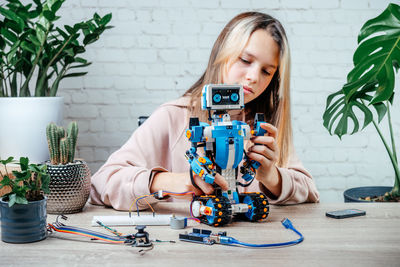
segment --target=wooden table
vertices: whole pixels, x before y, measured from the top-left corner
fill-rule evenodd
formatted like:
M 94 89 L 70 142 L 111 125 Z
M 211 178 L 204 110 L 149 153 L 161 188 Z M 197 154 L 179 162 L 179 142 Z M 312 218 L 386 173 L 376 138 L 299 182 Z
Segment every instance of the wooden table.
M 143 266 L 284 266 L 400 266 L 400 205 L 393 203 L 371 204 L 306 204 L 290 206 L 272 206 L 268 220 L 261 223 L 235 222 L 223 228 L 213 228 L 191 221 L 185 230 L 174 230 L 167 226 L 147 226 L 147 230 L 151 239 L 173 240 L 177 243 L 154 243 L 154 249 L 143 254 L 138 253 L 139 248 L 118 244 L 110 244 L 97 241 L 91 241 L 86 238 L 69 234 L 57 233 L 40 242 L 25 244 L 11 244 L 0 242 L 0 266 Z M 305 240 L 297 245 L 283 248 L 263 249 L 254 249 L 225 246 L 217 244 L 212 246 L 178 241 L 178 234 L 186 231 L 191 232 L 193 227 L 208 229 L 215 231 L 227 231 L 227 235 L 244 242 L 255 243 L 263 243 L 282 242 L 297 239 L 297 235 L 283 227 L 280 222 L 284 217 L 288 217 L 296 228 L 305 236 Z M 66 224 L 108 233 L 105 229 L 90 226 L 93 215 L 125 215 L 125 213 L 102 207 L 87 205 L 82 213 L 69 215 Z M 366 210 L 366 216 L 343 219 L 333 219 L 325 216 L 325 212 L 344 208 L 357 208 Z M 159 203 L 155 210 L 160 213 L 171 213 L 187 216 L 188 203 Z M 125 234 L 137 232 L 132 226 L 114 227 Z M 48 222 L 54 222 L 56 215 L 48 215 Z

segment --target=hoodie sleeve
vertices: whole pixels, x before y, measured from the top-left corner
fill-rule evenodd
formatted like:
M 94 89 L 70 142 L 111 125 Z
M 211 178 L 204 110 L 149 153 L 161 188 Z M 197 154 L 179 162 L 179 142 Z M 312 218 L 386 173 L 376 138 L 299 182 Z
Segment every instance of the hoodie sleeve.
M 168 171 L 171 165 L 169 156 L 170 150 L 171 138 L 176 130 L 172 124 L 173 115 L 181 108 L 174 106 L 164 106 L 160 107 L 136 130 L 125 144 L 111 155 L 106 162 L 92 177 L 91 182 L 90 202 L 94 204 L 110 206 L 117 210 L 128 210 L 135 199 L 140 196 L 150 194 L 149 186 L 154 173 L 158 171 Z M 147 206 L 145 205 L 139 205 L 139 210 Z M 149 201 L 155 202 L 154 198 L 148 198 Z M 136 210 L 136 206 L 132 204 L 132 210 Z
M 271 204 L 295 204 L 307 202 L 319 202 L 319 194 L 314 181 L 311 175 L 304 167 L 301 162 L 294 153 L 292 153 L 287 168 L 282 168 L 278 167 L 278 170 L 281 176 L 282 180 L 282 188 L 280 196 L 274 196 L 263 184 L 259 183 L 259 186 L 262 192 L 264 192 L 269 198 Z

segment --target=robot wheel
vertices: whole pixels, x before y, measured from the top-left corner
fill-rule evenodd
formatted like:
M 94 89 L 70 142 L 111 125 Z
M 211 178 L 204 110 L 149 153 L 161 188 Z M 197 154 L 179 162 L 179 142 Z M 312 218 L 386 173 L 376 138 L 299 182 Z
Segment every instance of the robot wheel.
M 201 222 L 208 225 L 217 227 L 222 226 L 231 222 L 232 218 L 232 209 L 231 204 L 228 198 L 221 196 L 206 195 L 206 196 L 195 197 L 195 200 L 200 201 L 205 206 L 211 207 L 213 211 L 211 215 L 204 215 L 199 218 Z
M 244 218 L 245 219 L 254 222 L 263 220 L 267 218 L 269 213 L 269 203 L 264 193 L 258 192 L 254 192 L 256 193 L 244 193 L 239 195 L 240 203 L 243 203 L 248 205 L 251 206 L 251 210 L 250 208 L 246 213 L 242 214 L 241 214 Z

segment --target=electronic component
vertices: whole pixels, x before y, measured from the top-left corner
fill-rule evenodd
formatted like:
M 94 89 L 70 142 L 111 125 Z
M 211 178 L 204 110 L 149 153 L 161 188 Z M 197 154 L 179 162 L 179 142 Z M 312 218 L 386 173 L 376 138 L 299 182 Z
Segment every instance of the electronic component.
M 137 247 L 147 247 L 152 246 L 152 242 L 149 239 L 149 234 L 145 231 L 143 230 L 147 227 L 144 225 L 139 225 L 134 228 L 138 230 L 138 232 L 133 236 L 135 237 L 135 241 L 134 245 Z
M 204 86 L 202 93 L 202 107 L 205 111 L 206 109 L 211 110 L 225 110 L 242 109 L 244 108 L 243 87 L 242 85 L 227 85 L 221 84 L 217 85 L 213 84 L 209 84 Z
M 109 226 L 113 226 L 146 225 L 169 225 L 170 221 L 171 215 L 157 214 L 152 215 L 144 214 L 145 215 L 135 216 L 129 217 L 128 215 L 122 216 L 124 215 L 106 216 L 93 216 L 92 222 L 92 226 L 98 226 L 96 221 L 100 221 Z
M 187 224 L 187 218 L 183 217 L 177 217 L 174 215 L 173 214 L 170 218 L 170 225 L 171 229 L 182 229 L 186 228 Z
M 242 242 L 232 237 L 227 236 L 226 232 L 213 233 L 213 232 L 209 230 L 201 229 L 194 228 L 192 233 L 179 234 L 179 239 L 182 241 L 198 243 L 210 245 L 217 244 L 236 246 L 251 247 L 259 248 L 276 247 L 280 247 L 293 245 L 301 243 L 304 239 L 303 235 L 294 227 L 289 219 L 285 218 L 281 222 L 283 226 L 287 229 L 294 231 L 299 237 L 297 240 L 279 243 L 261 244 L 254 244 Z

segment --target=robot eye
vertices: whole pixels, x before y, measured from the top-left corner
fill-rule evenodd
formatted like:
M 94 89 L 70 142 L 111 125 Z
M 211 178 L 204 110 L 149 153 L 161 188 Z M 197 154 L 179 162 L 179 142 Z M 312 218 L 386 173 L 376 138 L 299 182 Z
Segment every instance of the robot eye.
M 213 96 L 213 100 L 215 103 L 219 103 L 220 102 L 222 98 L 220 94 L 216 94 Z
M 238 101 L 239 97 L 240 96 L 236 93 L 233 93 L 233 95 L 232 93 L 230 97 L 231 101 L 236 102 Z

